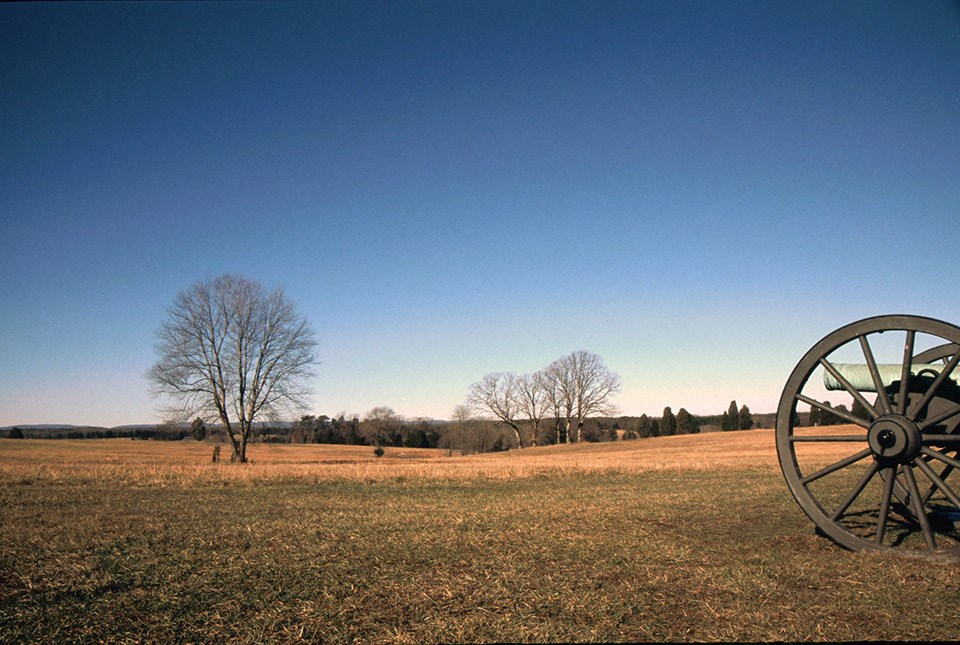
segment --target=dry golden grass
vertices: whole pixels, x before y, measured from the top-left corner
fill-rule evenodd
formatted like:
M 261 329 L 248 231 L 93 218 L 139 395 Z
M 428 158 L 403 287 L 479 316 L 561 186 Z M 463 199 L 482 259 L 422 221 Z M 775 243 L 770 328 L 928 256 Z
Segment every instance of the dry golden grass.
M 542 447 L 498 453 L 462 456 L 438 449 L 390 448 L 378 459 L 369 446 L 282 444 L 253 444 L 247 448 L 250 463 L 239 467 L 226 461 L 211 463 L 212 444 L 192 441 L 170 442 L 114 440 L 21 440 L 0 442 L 0 480 L 46 480 L 90 479 L 140 484 L 184 483 L 211 480 L 263 480 L 297 478 L 318 481 L 338 479 L 372 481 L 396 478 L 462 480 L 477 478 L 505 479 L 557 473 L 636 473 L 673 470 L 696 471 L 724 469 L 778 469 L 772 429 L 655 438 L 628 442 Z M 821 459 L 826 463 L 846 455 L 849 449 L 843 444 L 826 443 L 807 446 L 805 458 Z M 839 425 L 828 432 L 850 432 L 851 428 Z M 229 457 L 229 447 L 224 446 L 223 455 Z
M 772 430 L 757 430 L 577 446 L 548 447 L 488 455 L 450 456 L 446 451 L 391 449 L 378 460 L 370 447 L 259 444 L 250 448 L 251 465 L 210 464 L 211 444 L 108 440 L 66 441 L 0 440 L 0 642 L 74 642 L 399 643 L 476 642 L 958 640 L 960 565 L 846 551 L 819 537 L 792 499 L 779 472 Z M 827 462 L 849 453 L 849 444 L 806 444 Z

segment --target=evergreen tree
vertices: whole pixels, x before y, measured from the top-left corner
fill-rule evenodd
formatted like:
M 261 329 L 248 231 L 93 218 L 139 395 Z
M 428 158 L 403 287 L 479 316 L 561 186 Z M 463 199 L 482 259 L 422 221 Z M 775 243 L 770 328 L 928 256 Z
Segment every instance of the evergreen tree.
M 9 438 L 14 439 L 23 439 L 24 435 L 22 431 L 19 427 L 13 427 L 9 432 Z
M 676 418 L 672 412 L 671 408 L 667 405 L 664 409 L 660 425 L 660 430 L 661 436 L 671 436 L 676 434 L 677 428 Z
M 748 407 L 744 403 L 741 407 L 738 413 L 738 424 L 737 422 L 738 429 L 750 429 L 753 425 L 753 419 Z
M 726 411 L 722 414 L 721 429 L 725 431 L 730 430 L 735 430 L 739 429 L 739 413 L 735 399 L 733 400 Z
M 650 434 L 651 437 L 657 437 L 661 436 L 661 433 L 658 421 L 655 419 L 651 419 L 650 422 L 651 427 Z
M 811 406 L 808 422 L 810 426 L 821 426 L 821 410 L 815 406 Z
M 834 415 L 830 412 L 823 409 L 819 409 L 819 426 L 827 426 L 834 425 Z M 833 406 L 828 400 L 823 402 L 828 406 Z
M 677 434 L 691 434 L 700 432 L 696 419 L 685 410 L 685 408 L 681 408 L 676 415 L 676 420 Z
M 642 414 L 639 420 L 637 432 L 640 438 L 648 438 L 652 436 L 652 422 L 646 414 Z
M 732 399 L 727 411 L 728 425 L 727 430 L 735 430 L 739 429 L 739 413 L 736 401 Z

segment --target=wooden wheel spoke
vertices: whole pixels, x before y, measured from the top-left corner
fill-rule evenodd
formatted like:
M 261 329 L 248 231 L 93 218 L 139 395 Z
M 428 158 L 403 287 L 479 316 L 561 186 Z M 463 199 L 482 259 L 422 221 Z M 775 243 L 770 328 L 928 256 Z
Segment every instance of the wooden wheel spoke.
M 821 358 L 819 362 L 824 368 L 844 389 L 849 394 L 864 408 L 873 421 L 880 416 L 875 407 L 844 377 L 836 367 L 825 358 Z
M 957 446 L 960 442 L 960 435 L 954 434 L 923 434 L 920 442 L 924 445 L 948 445 Z
M 960 461 L 954 458 L 952 458 L 936 450 L 934 450 L 926 446 L 921 447 L 921 453 L 935 459 L 936 459 L 951 466 L 956 469 L 960 467 Z
M 923 505 L 920 499 L 920 495 L 917 483 L 912 468 L 909 464 L 905 464 L 903 470 L 904 478 L 906 481 L 911 503 L 912 509 L 918 520 L 928 548 L 932 551 L 936 549 L 936 541 Z
M 921 459 L 917 459 L 915 462 L 917 466 L 932 483 L 935 487 L 939 489 L 955 508 L 960 512 L 960 499 L 950 486 L 945 481 L 942 477 L 935 472 L 931 466 Z
M 882 544 L 886 529 L 887 520 L 895 482 L 896 480 L 896 467 L 891 467 L 883 470 L 881 476 L 884 481 L 884 485 L 880 505 L 877 528 L 875 536 L 875 543 L 878 545 Z
M 953 470 L 955 470 L 953 466 L 949 465 L 945 465 L 939 474 L 940 479 L 941 479 L 945 482 L 947 478 Z M 928 490 L 924 497 L 923 501 L 926 503 L 930 498 L 935 491 L 936 487 L 935 485 L 931 485 Z M 927 458 L 926 463 L 929 465 L 930 458 Z
M 874 461 L 855 486 L 839 506 L 830 517 L 831 521 L 837 521 L 846 511 L 856 499 L 879 470 L 879 466 L 878 462 Z
M 945 379 L 947 379 L 960 361 L 960 352 L 956 352 L 947 363 L 941 372 L 940 372 L 926 391 L 920 401 L 917 405 L 911 420 L 916 421 L 916 416 L 920 414 L 930 402 Z
M 913 351 L 916 333 L 915 330 L 907 330 L 902 365 L 900 384 L 897 403 L 897 414 L 904 415 L 906 412 L 906 404 L 913 359 Z
M 870 423 L 851 414 L 842 410 L 839 410 L 825 403 L 816 400 L 802 394 L 797 394 L 796 398 L 801 401 L 817 408 L 835 415 L 849 422 L 857 425 L 866 429 L 870 427 Z
M 796 443 L 840 442 L 862 442 L 867 441 L 867 434 L 861 435 L 802 435 L 790 437 L 790 441 Z
M 918 424 L 918 428 L 922 431 L 944 421 L 960 414 L 960 403 L 942 413 L 923 421 L 922 423 Z
M 858 338 L 872 379 L 878 396 L 877 398 L 883 414 L 891 414 L 892 411 L 873 353 L 865 334 L 861 334 Z
M 830 474 L 847 467 L 869 456 L 872 451 L 868 448 L 849 456 L 834 463 L 812 474 L 805 477 L 801 480 L 804 485 L 808 484 Z

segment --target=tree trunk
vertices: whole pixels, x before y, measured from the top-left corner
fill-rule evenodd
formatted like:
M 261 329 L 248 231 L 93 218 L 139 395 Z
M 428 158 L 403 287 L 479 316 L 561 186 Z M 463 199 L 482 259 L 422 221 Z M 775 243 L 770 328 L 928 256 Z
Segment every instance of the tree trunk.
M 221 419 L 224 423 L 226 433 L 231 443 L 232 448 L 231 463 L 245 463 L 245 444 L 235 433 L 229 419 L 221 415 Z
M 240 424 L 239 436 L 235 435 L 228 424 L 228 431 L 233 447 L 231 458 L 231 463 L 247 463 L 246 453 L 247 439 L 249 435 L 249 426 L 241 419 Z
M 515 425 L 511 425 L 515 433 L 517 444 L 520 449 L 524 448 L 522 440 L 522 436 L 519 427 Z

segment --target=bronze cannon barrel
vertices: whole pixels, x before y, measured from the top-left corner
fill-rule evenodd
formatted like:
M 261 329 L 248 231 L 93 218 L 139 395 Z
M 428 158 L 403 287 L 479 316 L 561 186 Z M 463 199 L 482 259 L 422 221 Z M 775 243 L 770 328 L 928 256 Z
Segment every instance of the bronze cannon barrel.
M 832 366 L 856 389 L 861 392 L 877 392 L 875 385 L 867 364 L 855 363 L 837 363 Z M 899 383 L 901 378 L 902 364 L 877 364 L 882 384 L 886 388 L 895 383 Z M 945 366 L 942 362 L 935 364 L 917 364 L 911 366 L 911 375 L 936 377 Z M 829 371 L 824 371 L 823 380 L 827 390 L 833 391 L 846 389 Z M 960 374 L 954 372 L 948 377 L 956 383 L 960 383 Z

